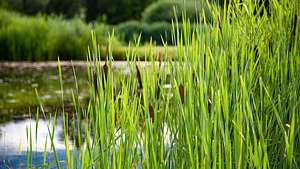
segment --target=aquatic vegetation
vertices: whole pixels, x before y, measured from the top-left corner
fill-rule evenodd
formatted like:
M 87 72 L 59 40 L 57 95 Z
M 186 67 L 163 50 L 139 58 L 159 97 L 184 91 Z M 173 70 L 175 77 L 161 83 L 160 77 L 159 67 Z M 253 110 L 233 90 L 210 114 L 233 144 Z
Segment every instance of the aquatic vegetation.
M 271 14 L 256 15 L 256 9 L 265 10 L 263 6 L 255 6 L 254 2 L 235 3 L 225 4 L 222 16 L 219 8 L 212 4 L 208 5 L 213 14 L 213 24 L 209 26 L 204 21 L 192 26 L 188 20 L 183 19 L 183 32 L 178 32 L 176 26 L 178 22 L 173 22 L 173 36 L 176 37 L 177 60 L 175 61 L 166 55 L 158 69 L 156 59 L 159 57 L 152 52 L 152 43 L 148 45 L 148 52 L 145 58 L 150 64 L 142 68 L 136 54 L 139 49 L 139 38 L 132 50 L 128 50 L 127 55 L 129 67 L 131 72 L 130 76 L 122 75 L 116 76 L 112 71 L 113 56 L 112 51 L 112 42 L 108 46 L 106 67 L 105 74 L 99 63 L 101 56 L 100 50 L 94 37 L 92 46 L 89 51 L 88 62 L 90 86 L 89 91 L 91 98 L 87 109 L 81 109 L 74 93 L 74 101 L 77 120 L 72 123 L 77 129 L 77 137 L 85 137 L 84 141 L 78 139 L 77 147 L 70 149 L 68 141 L 65 142 L 66 150 L 66 159 L 65 163 L 67 168 L 299 168 L 300 154 L 299 139 L 300 141 L 299 114 L 300 69 L 299 62 L 299 4 L 295 1 L 281 1 L 273 0 L 270 6 Z M 69 127 L 67 118 L 64 118 L 64 137 L 69 138 Z M 57 157 L 55 165 L 58 169 L 62 167 Z M 48 129 L 51 138 L 55 127 Z M 50 142 L 54 153 L 55 155 L 55 145 Z M 168 53 L 168 45 L 165 43 L 165 52 Z M 165 84 L 170 84 L 171 88 L 165 88 Z M 79 121 L 85 121 L 84 125 L 79 124 Z M 63 72 L 59 68 L 60 76 Z

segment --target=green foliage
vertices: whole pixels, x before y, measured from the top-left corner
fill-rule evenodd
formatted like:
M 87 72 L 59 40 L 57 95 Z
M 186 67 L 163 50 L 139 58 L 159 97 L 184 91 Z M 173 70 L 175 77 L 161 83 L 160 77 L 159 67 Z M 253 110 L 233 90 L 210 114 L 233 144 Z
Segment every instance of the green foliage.
M 179 30 L 172 33 L 180 35 L 175 37 L 175 46 L 177 54 L 176 62 L 166 57 L 163 64 L 156 64 L 151 43 L 145 53 L 149 64 L 140 69 L 142 63 L 136 61 L 135 57 L 140 48 L 129 49 L 126 54 L 132 58 L 128 64 L 130 75 L 126 74 L 117 75 L 113 70 L 113 58 L 109 56 L 109 62 L 104 68 L 95 63 L 99 56 L 97 43 L 93 37 L 93 47 L 89 55 L 90 62 L 88 62 L 90 86 L 89 93 L 91 98 L 87 108 L 81 108 L 79 100 L 74 94 L 74 115 L 69 124 L 63 113 L 64 139 L 73 138 L 74 147 L 69 140 L 65 140 L 66 163 L 60 163 L 56 153 L 53 139 L 55 127 L 48 129 L 52 152 L 56 158 L 42 166 L 47 167 L 54 163 L 57 168 L 143 168 L 147 169 L 168 168 L 194 168 L 198 169 L 215 168 L 237 169 L 299 168 L 300 160 L 300 119 L 299 115 L 300 85 L 300 18 L 299 11 L 300 7 L 298 1 L 276 0 L 269 6 L 271 13 L 261 15 L 255 12 L 253 1 L 245 1 L 241 4 L 239 0 L 233 2 L 220 20 L 215 20 L 212 24 L 200 23 L 193 26 L 188 22 L 182 22 Z M 159 24 L 150 29 L 149 25 L 136 22 L 128 22 L 122 28 L 131 32 L 135 29 L 150 30 L 159 32 L 163 24 Z M 108 49 L 111 53 L 114 46 L 110 41 Z M 167 44 L 162 51 L 167 55 L 168 48 Z M 76 130 L 69 130 L 70 126 L 76 126 Z M 216 14 L 220 16 L 221 10 L 217 9 Z M 21 26 L 26 26 L 26 23 L 19 21 Z M 30 145 L 27 151 L 31 151 L 34 147 Z M 28 159 L 28 168 L 33 165 Z M 62 80 L 61 68 L 59 68 L 60 76 Z M 42 24 L 37 28 L 43 30 Z M 33 156 L 30 152 L 29 158 Z
M 174 44 L 172 41 L 172 34 L 173 36 L 172 29 L 172 25 L 168 23 L 164 22 L 155 22 L 157 23 L 149 24 L 144 24 L 144 32 L 145 32 L 143 37 L 142 37 L 144 42 L 147 41 L 149 42 L 150 40 L 151 39 L 158 44 L 161 45 L 163 41 L 168 42 L 169 45 Z
M 124 40 L 127 42 L 136 38 L 141 34 L 143 35 L 143 26 L 140 22 L 136 21 L 128 21 L 126 22 L 120 23 L 116 28 L 117 32 L 123 36 Z
M 114 43 L 114 46 L 119 47 L 123 44 L 122 43 L 116 36 L 111 37 L 113 36 L 111 35 L 114 30 L 113 30 L 105 24 L 101 23 L 97 23 L 93 30 L 97 39 L 97 44 L 101 46 L 107 46 L 109 44 L 109 40 L 113 45 Z M 90 46 L 92 45 L 91 42 L 92 40 L 90 34 L 89 35 L 89 42 Z
M 90 28 L 80 20 L 79 19 L 75 19 L 70 21 L 65 21 L 58 18 L 59 19 L 52 20 L 48 23 L 51 28 L 47 34 L 48 39 L 47 42 L 47 48 L 49 51 L 48 55 L 49 59 L 56 59 L 57 56 L 63 57 L 63 59 L 77 59 L 84 58 L 81 56 L 85 56 L 85 51 L 88 44 L 88 40 Z
M 0 3 L 0 8 L 1 6 L 1 1 L 5 2 L 5 8 L 11 9 L 28 15 L 35 15 L 39 13 L 48 14 L 53 14 L 65 16 L 65 17 L 70 18 L 80 14 L 80 10 L 81 10 L 83 3 L 79 0 L 1 0 Z
M 14 10 L 19 11 L 23 13 L 31 15 L 36 14 L 40 12 L 46 11 L 45 10 L 48 3 L 48 0 L 7 0 L 7 2 L 10 8 Z
M 80 158 L 80 168 L 143 168 L 147 169 L 168 168 L 191 168 L 202 169 L 211 168 L 242 169 L 257 168 L 261 169 L 278 168 L 299 168 L 300 158 L 300 129 L 299 125 L 300 75 L 300 35 L 299 3 L 295 1 L 281 0 L 273 0 L 271 16 L 264 14 L 261 18 L 252 6 L 252 1 L 248 1 L 243 4 L 234 3 L 223 17 L 211 24 L 203 23 L 197 24 L 194 29 L 189 22 L 182 22 L 182 29 L 177 37 L 175 46 L 178 56 L 176 62 L 166 57 L 162 64 L 155 62 L 151 43 L 145 56 L 150 60 L 145 67 L 135 57 L 140 48 L 136 46 L 126 54 L 131 58 L 128 64 L 130 75 L 117 75 L 113 71 L 113 58 L 109 56 L 109 63 L 104 68 L 97 64 L 93 67 L 89 64 L 90 72 L 91 100 L 85 112 L 81 114 L 81 109 L 77 109 L 76 116 L 85 115 L 73 124 L 80 124 L 79 120 L 89 123 L 77 130 L 79 136 L 86 138 L 78 146 L 79 157 L 67 160 L 68 168 L 73 168 Z M 89 58 L 97 59 L 98 55 L 96 41 L 93 49 Z M 167 52 L 169 47 L 165 45 L 163 52 Z M 71 155 L 72 151 L 66 150 L 66 154 Z M 209 28 L 204 30 L 203 25 Z M 70 144 L 65 143 L 66 148 Z M 69 128 L 64 127 L 66 132 Z
M 18 14 L 14 12 L 10 12 L 4 9 L 0 9 L 0 28 L 4 26 L 8 26 L 6 25 L 11 24 L 12 18 L 18 17 L 19 16 Z
M 46 14 L 60 15 L 67 18 L 71 18 L 75 16 L 86 17 L 87 21 L 104 21 L 113 24 L 119 23 L 126 20 L 135 19 L 140 19 L 142 11 L 150 4 L 156 0 L 100 0 L 0 0 L 0 8 L 4 8 L 9 9 L 20 12 L 27 15 Z
M 211 21 L 211 14 L 208 9 L 206 3 L 201 3 L 201 1 L 198 2 L 194 1 L 177 1 L 163 0 L 152 4 L 146 8 L 142 15 L 143 17 L 143 21 L 148 23 L 159 22 L 165 21 L 170 23 L 175 20 L 175 15 L 177 19 L 180 23 L 182 21 L 184 16 L 194 22 L 198 20 L 199 13 L 200 13 L 204 12 L 209 21 L 210 19 Z
M 56 60 L 58 56 L 62 59 L 85 59 L 87 47 L 91 44 L 90 32 L 93 28 L 79 19 L 65 20 L 58 17 L 43 17 L 45 16 L 29 17 L 22 16 L 5 11 L 0 11 L 0 60 Z M 99 39 L 98 43 L 102 45 L 106 45 L 108 36 L 110 30 L 108 26 L 104 25 L 99 26 L 95 25 L 96 35 Z M 114 42 L 117 46 L 119 43 L 117 39 Z
M 118 23 L 130 20 L 140 20 L 142 19 L 147 22 L 158 22 L 163 21 L 170 22 L 174 17 L 174 12 L 173 8 L 175 7 L 177 12 L 176 12 L 179 22 L 182 18 L 182 10 L 186 13 L 188 17 L 194 21 L 197 19 L 198 13 L 203 11 L 208 17 L 211 14 L 208 12 L 206 3 L 201 3 L 205 0 L 196 1 L 192 0 L 120 0 L 0 0 L 0 7 L 17 11 L 28 15 L 45 14 L 50 14 L 63 16 L 67 18 L 71 18 L 75 16 L 79 16 L 86 19 L 88 21 L 103 21 L 112 24 L 118 24 Z
M 7 8 L 8 4 L 6 0 L 0 0 L 0 8 Z
M 30 60 L 34 60 L 35 56 L 38 58 L 45 55 L 45 36 L 47 32 L 47 26 L 45 22 L 42 18 L 38 18 L 34 19 L 30 18 L 22 19 L 24 18 L 17 17 L 10 22 L 7 26 L 3 26 L 0 31 L 0 47 L 1 59 L 13 60 L 17 60 L 23 57 L 25 57 Z
M 175 37 L 173 28 L 172 24 L 167 22 L 157 22 L 149 24 L 147 23 L 143 23 L 136 21 L 129 21 L 120 24 L 116 26 L 116 29 L 121 39 L 122 39 L 127 42 L 133 41 L 136 40 L 141 34 L 140 41 L 143 43 L 149 43 L 151 39 L 156 45 L 163 45 L 163 42 L 167 42 L 170 46 L 175 44 L 176 35 Z M 175 26 L 178 31 L 182 33 L 183 25 L 179 23 L 179 24 Z M 191 28 L 193 29 L 194 27 L 192 24 Z
M 157 0 L 86 0 L 86 5 L 87 9 L 86 16 L 88 21 L 96 20 L 98 17 L 107 18 L 106 21 L 111 24 L 114 24 L 119 23 L 126 20 L 135 19 L 140 19 L 142 11 L 151 3 Z
M 70 18 L 75 16 L 76 15 L 80 15 L 80 13 L 81 5 L 80 0 L 49 0 L 49 2 L 47 5 L 47 13 L 52 13 L 65 16 L 65 17 Z

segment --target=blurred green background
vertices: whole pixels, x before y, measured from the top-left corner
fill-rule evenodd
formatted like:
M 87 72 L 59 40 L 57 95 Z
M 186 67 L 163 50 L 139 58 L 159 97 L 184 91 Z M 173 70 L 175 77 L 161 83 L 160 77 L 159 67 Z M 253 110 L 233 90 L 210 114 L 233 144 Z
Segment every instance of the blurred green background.
M 91 30 L 95 32 L 99 46 L 107 46 L 109 34 L 114 30 L 115 35 L 112 41 L 115 48 L 127 46 L 129 42 L 133 41 L 141 34 L 141 45 L 149 43 L 151 39 L 155 45 L 160 46 L 165 42 L 169 45 L 174 44 L 172 36 L 172 20 L 182 21 L 183 13 L 193 22 L 197 22 L 199 14 L 205 15 L 205 22 L 212 22 L 212 15 L 205 0 L 104 0 L 0 0 L 0 60 L 28 60 L 32 61 L 49 60 L 57 60 L 58 57 L 63 60 L 85 60 L 87 53 L 87 48 L 91 43 Z M 126 59 L 125 52 L 122 53 L 118 52 L 116 57 L 120 60 Z M 210 2 L 222 6 L 218 1 L 211 0 Z

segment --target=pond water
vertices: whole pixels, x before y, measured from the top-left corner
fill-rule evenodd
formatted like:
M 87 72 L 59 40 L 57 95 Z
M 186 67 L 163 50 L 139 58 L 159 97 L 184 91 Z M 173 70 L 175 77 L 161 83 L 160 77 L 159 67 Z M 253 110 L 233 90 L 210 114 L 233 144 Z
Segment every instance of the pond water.
M 52 128 L 54 121 L 52 117 L 54 112 L 59 113 L 55 124 L 54 137 L 53 142 L 55 146 L 55 150 L 59 160 L 60 166 L 64 166 L 65 158 L 65 147 L 63 127 L 63 121 L 59 114 L 62 104 L 59 73 L 58 73 L 57 62 L 28 63 L 6 63 L 0 62 L 0 169 L 5 168 L 26 168 L 29 158 L 28 154 L 31 146 L 32 148 L 32 164 L 35 166 L 42 166 L 45 162 L 51 168 L 55 168 L 56 164 L 54 155 L 51 149 L 51 143 L 48 129 Z M 77 93 L 80 101 L 82 107 L 89 101 L 88 94 L 89 87 L 88 80 L 86 62 L 75 62 L 72 64 L 69 62 L 61 62 L 63 86 L 65 111 L 74 119 L 74 111 L 72 101 L 72 93 Z M 127 62 L 117 62 L 113 64 L 113 72 L 129 73 Z M 37 98 L 37 92 L 47 117 L 45 119 L 40 113 L 38 123 L 38 128 L 36 131 L 36 124 L 35 116 L 40 104 Z M 71 152 L 75 142 L 72 136 L 69 140 Z M 69 137 L 73 132 L 68 131 Z M 76 83 L 79 87 L 77 92 Z M 31 132 L 31 142 L 29 136 Z M 144 68 L 145 63 L 141 64 Z
M 51 132 L 53 125 L 53 120 L 49 120 L 39 119 L 38 124 L 38 128 L 36 131 L 36 120 L 29 118 L 13 119 L 0 125 L 0 168 L 26 168 L 27 162 L 29 158 L 28 154 L 30 151 L 29 147 L 32 147 L 32 164 L 35 166 L 42 166 L 44 161 L 51 167 L 55 167 L 53 150 L 52 152 L 51 147 L 51 143 L 50 136 L 48 130 L 48 126 Z M 63 130 L 63 125 L 62 118 L 58 117 L 56 122 L 56 126 L 54 132 L 54 137 L 53 142 L 55 146 L 56 152 L 62 166 L 65 160 L 65 148 Z M 70 145 L 71 151 L 73 146 L 74 145 Z M 30 136 L 30 132 L 32 140 L 30 141 Z M 71 139 L 69 143 L 72 143 Z M 43 153 L 46 152 L 46 154 Z
M 35 130 L 36 123 L 35 118 L 36 110 L 39 105 L 36 92 L 37 91 L 40 99 L 47 114 L 60 110 L 62 100 L 61 95 L 59 75 L 56 62 L 51 62 L 47 63 L 0 63 L 0 168 L 25 168 L 27 164 L 27 154 L 30 146 L 30 142 L 27 135 L 31 127 L 32 139 L 32 163 L 35 165 L 41 165 L 45 158 L 47 163 L 55 161 L 51 149 L 48 128 L 53 126 L 53 119 L 47 117 L 47 120 L 40 118 L 38 122 L 38 131 Z M 80 62 L 74 63 L 74 70 L 70 62 L 63 62 L 62 65 L 64 93 L 64 102 L 66 111 L 70 113 L 73 111 L 71 98 L 72 92 L 76 94 L 76 82 L 78 85 L 78 97 L 82 103 L 87 102 L 88 98 L 87 68 L 85 62 Z M 54 134 L 54 142 L 57 154 L 63 163 L 65 156 L 65 152 L 62 117 L 58 117 Z M 74 77 L 74 71 L 76 75 L 77 81 Z M 47 141 L 46 152 L 45 145 Z M 46 157 L 44 153 L 47 152 Z
M 0 64 L 0 121 L 7 121 L 9 117 L 11 117 L 15 115 L 26 114 L 33 108 L 39 105 L 35 90 L 37 90 L 39 96 L 45 109 L 54 108 L 61 103 L 61 93 L 59 75 L 57 66 L 49 64 L 49 66 L 36 63 L 26 63 L 25 65 L 11 64 L 2 65 Z M 76 82 L 71 64 L 67 65 L 66 64 L 62 66 L 64 96 L 65 94 L 64 100 L 68 105 L 72 103 L 71 98 L 72 92 L 76 92 L 75 84 L 77 83 L 79 87 L 79 99 L 84 100 L 88 95 L 87 68 L 83 65 L 76 64 L 74 68 L 77 79 Z

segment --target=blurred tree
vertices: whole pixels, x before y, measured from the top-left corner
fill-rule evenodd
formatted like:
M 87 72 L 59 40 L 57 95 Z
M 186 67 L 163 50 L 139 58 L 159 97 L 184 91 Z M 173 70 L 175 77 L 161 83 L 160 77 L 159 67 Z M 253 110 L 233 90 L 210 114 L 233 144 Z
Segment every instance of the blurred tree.
M 42 12 L 44 11 L 47 5 L 48 1 L 49 0 L 7 0 L 7 4 L 9 5 L 11 9 L 16 10 L 22 12 L 26 14 L 32 15 L 37 13 Z
M 82 18 L 82 14 L 85 14 L 86 20 L 89 21 L 100 20 L 105 21 L 110 24 L 114 24 L 122 22 L 128 20 L 139 20 L 144 9 L 152 3 L 160 0 L 0 0 L 0 7 L 7 8 L 9 5 L 10 9 L 27 14 L 32 15 L 39 13 L 55 14 L 62 15 L 68 18 L 74 17 L 76 15 L 80 15 Z M 6 3 L 8 6 L 5 6 Z M 85 10 L 83 13 L 83 9 Z
M 49 0 L 49 2 L 47 6 L 47 13 L 52 13 L 65 16 L 65 17 L 70 18 L 80 14 L 81 4 L 80 0 Z
M 8 4 L 6 0 L 0 0 L 0 8 L 7 8 Z
M 107 22 L 111 24 L 115 24 L 126 20 L 139 19 L 141 18 L 141 14 L 144 9 L 150 4 L 158 0 L 86 0 L 86 9 L 87 7 L 86 19 L 89 21 L 96 20 L 100 17 L 105 18 L 107 18 Z

